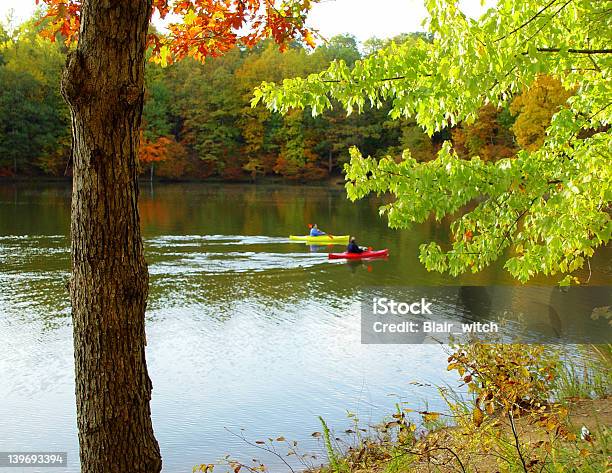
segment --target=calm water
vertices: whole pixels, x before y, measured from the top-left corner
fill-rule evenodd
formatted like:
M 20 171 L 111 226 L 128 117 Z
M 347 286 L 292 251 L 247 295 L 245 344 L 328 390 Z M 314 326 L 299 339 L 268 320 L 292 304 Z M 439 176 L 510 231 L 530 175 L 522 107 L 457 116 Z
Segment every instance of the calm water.
M 341 188 L 180 184 L 143 186 L 140 207 L 147 258 L 151 275 L 150 301 L 147 314 L 148 362 L 154 387 L 152 405 L 155 431 L 161 447 L 166 472 L 190 472 L 194 464 L 215 462 L 228 453 L 244 461 L 259 458 L 277 471 L 286 471 L 278 460 L 246 444 L 230 432 L 242 432 L 251 441 L 282 435 L 299 443 L 301 452 L 322 453 L 322 446 L 309 434 L 320 429 L 317 418 L 321 414 L 337 433 L 348 427 L 347 411 L 356 412 L 364 425 L 380 421 L 399 400 L 422 406 L 426 399 L 431 409 L 439 405 L 434 388 L 417 386 L 414 381 L 442 384 L 454 380 L 445 370 L 446 354 L 437 346 L 364 345 L 360 343 L 358 300 L 359 288 L 367 286 L 466 284 L 511 284 L 508 274 L 498 266 L 458 279 L 426 272 L 417 259 L 419 243 L 445 234 L 429 223 L 410 231 L 392 231 L 378 215 L 379 200 L 371 199 L 353 204 L 347 201 Z M 4 185 L 0 190 L 0 450 L 68 450 L 69 467 L 61 471 L 78 472 L 70 309 L 65 285 L 69 270 L 69 187 L 61 185 Z M 304 234 L 308 223 L 315 223 L 328 232 L 357 234 L 359 244 L 391 249 L 390 259 L 354 264 L 328 261 L 325 250 L 287 242 L 287 234 Z M 609 248 L 593 258 L 591 282 L 608 283 L 612 272 Z

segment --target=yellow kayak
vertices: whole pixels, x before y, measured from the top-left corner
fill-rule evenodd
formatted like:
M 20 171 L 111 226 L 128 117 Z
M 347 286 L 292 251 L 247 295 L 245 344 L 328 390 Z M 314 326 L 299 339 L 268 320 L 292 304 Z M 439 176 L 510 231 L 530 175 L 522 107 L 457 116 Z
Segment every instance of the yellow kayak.
M 349 235 L 331 235 L 309 236 L 311 235 L 300 236 L 290 235 L 289 238 L 295 241 L 302 241 L 308 243 L 334 243 L 338 242 L 343 243 L 349 241 Z

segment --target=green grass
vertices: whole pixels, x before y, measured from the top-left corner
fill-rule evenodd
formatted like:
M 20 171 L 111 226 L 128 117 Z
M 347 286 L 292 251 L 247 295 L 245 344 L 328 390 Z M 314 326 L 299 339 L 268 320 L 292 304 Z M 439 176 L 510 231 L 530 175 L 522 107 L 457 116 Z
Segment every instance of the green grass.
M 325 421 L 322 416 L 319 416 L 319 419 L 322 425 L 322 434 L 324 443 L 328 457 L 330 469 L 333 473 L 345 473 L 349 470 L 341 455 L 343 455 L 338 450 L 332 443 L 331 438 L 331 433 Z
M 610 458 L 612 458 L 612 433 L 608 427 L 604 426 L 600 426 L 596 432 L 592 432 L 594 439 L 592 443 L 580 440 L 577 445 L 571 445 L 564 443 L 560 444 L 551 460 L 550 466 L 546 471 L 558 473 L 572 471 L 583 473 L 602 473 L 610 471 Z
M 559 370 L 556 382 L 553 390 L 556 399 L 562 400 L 570 398 L 601 398 L 611 394 L 612 384 L 612 344 L 606 345 L 583 345 L 579 347 L 582 357 L 578 360 L 567 358 Z

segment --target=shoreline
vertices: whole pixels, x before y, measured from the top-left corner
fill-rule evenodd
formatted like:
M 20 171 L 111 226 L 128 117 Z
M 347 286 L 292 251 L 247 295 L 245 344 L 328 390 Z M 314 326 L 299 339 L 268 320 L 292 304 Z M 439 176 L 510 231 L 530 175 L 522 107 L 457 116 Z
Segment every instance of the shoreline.
M 347 449 L 339 449 L 330 436 L 323 421 L 323 435 L 329 459 L 328 465 L 305 470 L 313 473 L 358 473 L 407 472 L 422 473 L 434 471 L 442 473 L 492 472 L 523 473 L 550 471 L 577 471 L 589 473 L 609 471 L 612 466 L 612 394 L 611 387 L 612 345 L 583 345 L 581 349 L 585 355 L 590 354 L 594 357 L 578 368 L 569 366 L 560 353 L 552 354 L 543 346 L 510 345 L 503 347 L 481 344 L 477 345 L 457 345 L 448 359 L 448 371 L 457 371 L 467 393 L 448 386 L 438 389 L 447 406 L 444 412 L 417 411 L 398 405 L 390 421 L 374 427 L 371 435 L 363 438 L 356 432 L 356 442 Z M 414 420 L 420 416 L 421 422 Z
M 444 455 L 436 455 L 433 449 L 424 455 L 416 449 L 412 452 L 403 452 L 399 441 L 380 440 L 376 441 L 365 440 L 356 448 L 351 447 L 326 465 L 304 470 L 305 473 L 350 473 L 354 472 L 367 473 L 397 472 L 424 473 L 434 471 L 442 473 L 480 471 L 485 472 L 558 471 L 549 469 L 540 470 L 543 465 L 533 471 L 529 466 L 526 471 L 519 465 L 510 466 L 508 458 L 501 462 L 508 465 L 508 470 L 500 469 L 498 454 L 485 448 L 479 453 L 471 453 L 472 466 L 468 467 L 463 460 L 460 443 L 457 439 L 457 427 L 440 427 L 429 431 L 421 438 L 425 445 L 437 445 L 436 450 L 443 451 L 448 448 Z M 603 457 L 609 454 L 607 447 L 610 437 L 610 427 L 612 423 L 612 398 L 608 396 L 603 398 L 583 398 L 567 400 L 568 413 L 567 424 L 577 439 L 559 442 L 555 446 L 559 454 L 576 451 L 578 457 L 591 458 L 599 454 Z M 547 436 L 531 425 L 528 419 L 518 419 L 516 427 L 528 445 L 537 448 L 538 444 L 547 442 Z M 587 468 L 611 467 L 610 463 L 602 458 L 600 463 L 591 464 L 583 469 L 566 471 L 610 471 L 608 470 L 592 470 Z M 511 427 L 505 423 L 500 429 L 507 433 L 511 433 Z M 580 434 L 585 426 L 590 436 L 583 439 Z M 422 458 L 431 453 L 431 458 Z M 454 457 L 451 450 L 459 456 Z
M 237 180 L 225 180 L 221 178 L 194 179 L 157 179 L 151 180 L 144 178 L 137 180 L 141 186 L 152 184 L 218 184 L 265 185 L 309 186 L 318 187 L 326 186 L 335 187 L 343 187 L 345 182 L 343 175 L 333 175 L 321 180 L 305 181 L 291 180 L 273 176 L 261 177 L 254 181 L 248 178 Z M 72 176 L 63 177 L 41 176 L 24 176 L 12 177 L 0 176 L 0 184 L 43 183 L 72 183 Z

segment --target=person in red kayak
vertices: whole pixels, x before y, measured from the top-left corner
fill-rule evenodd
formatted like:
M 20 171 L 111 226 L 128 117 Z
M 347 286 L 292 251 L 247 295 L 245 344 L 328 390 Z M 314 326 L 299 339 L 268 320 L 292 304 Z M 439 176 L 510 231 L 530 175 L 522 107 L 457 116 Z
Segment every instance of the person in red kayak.
M 355 237 L 351 237 L 349 243 L 347 247 L 347 253 L 354 253 L 359 254 L 364 252 L 364 250 L 358 246 L 356 242 Z
M 319 230 L 317 224 L 313 224 L 310 231 L 310 236 L 312 237 L 326 235 L 326 233 Z

